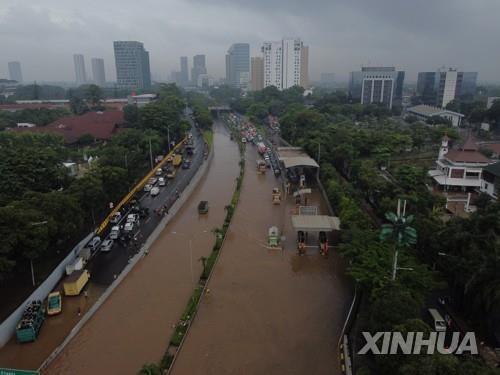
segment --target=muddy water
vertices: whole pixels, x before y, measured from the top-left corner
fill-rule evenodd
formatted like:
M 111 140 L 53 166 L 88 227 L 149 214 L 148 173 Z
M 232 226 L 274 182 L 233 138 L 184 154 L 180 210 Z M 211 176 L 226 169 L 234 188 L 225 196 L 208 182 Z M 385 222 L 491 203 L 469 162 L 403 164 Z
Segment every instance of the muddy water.
M 79 375 L 90 374 L 136 374 L 145 362 L 156 362 L 162 357 L 176 322 L 180 316 L 193 289 L 194 283 L 202 271 L 201 256 L 208 256 L 215 241 L 211 229 L 221 225 L 225 214 L 224 207 L 230 200 L 238 170 L 238 153 L 236 145 L 230 141 L 226 130 L 220 126 L 216 126 L 214 140 L 215 155 L 207 175 L 202 179 L 190 198 L 152 246 L 148 255 L 138 264 L 93 317 L 43 374 Z M 200 200 L 209 200 L 210 208 L 208 215 L 198 216 L 197 207 Z
M 173 369 L 174 375 L 201 374 L 207 375 L 236 374 L 330 374 L 339 372 L 337 344 L 344 317 L 351 297 L 351 291 L 344 277 L 341 262 L 331 249 L 328 260 L 319 255 L 317 248 L 307 248 L 307 255 L 300 257 L 296 255 L 295 234 L 292 229 L 289 215 L 294 206 L 291 198 L 279 206 L 273 206 L 271 199 L 272 186 L 277 186 L 277 180 L 270 172 L 264 176 L 255 174 L 256 152 L 250 145 L 247 150 L 247 164 L 240 204 L 237 209 L 218 263 L 209 286 L 211 292 L 205 295 L 199 311 Z M 267 229 L 276 224 L 286 235 L 284 250 L 270 250 L 266 248 Z M 309 205 L 318 205 L 321 213 L 327 213 L 320 196 L 317 192 L 309 198 Z

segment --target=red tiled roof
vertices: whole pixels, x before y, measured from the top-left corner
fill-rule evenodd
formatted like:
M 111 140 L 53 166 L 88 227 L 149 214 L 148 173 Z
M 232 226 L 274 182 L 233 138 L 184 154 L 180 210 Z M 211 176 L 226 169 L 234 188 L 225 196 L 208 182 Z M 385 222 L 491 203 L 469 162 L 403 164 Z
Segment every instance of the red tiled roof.
M 491 151 L 495 154 L 500 155 L 500 143 L 492 143 L 490 144 L 481 144 L 481 147 L 485 149 L 487 149 Z
M 123 111 L 107 111 L 103 112 L 88 112 L 80 116 L 70 116 L 61 118 L 43 127 L 27 128 L 17 128 L 12 130 L 20 132 L 26 131 L 55 133 L 62 135 L 66 144 L 71 144 L 76 142 L 82 135 L 89 134 L 95 138 L 101 140 L 106 140 L 110 139 L 112 135 L 116 133 L 116 126 L 124 122 Z
M 475 139 L 470 135 L 466 140 L 462 146 L 461 149 L 467 151 L 477 151 L 478 149 L 477 143 Z
M 491 162 L 489 158 L 477 151 L 467 150 L 450 150 L 443 156 L 453 162 L 477 163 L 487 163 Z

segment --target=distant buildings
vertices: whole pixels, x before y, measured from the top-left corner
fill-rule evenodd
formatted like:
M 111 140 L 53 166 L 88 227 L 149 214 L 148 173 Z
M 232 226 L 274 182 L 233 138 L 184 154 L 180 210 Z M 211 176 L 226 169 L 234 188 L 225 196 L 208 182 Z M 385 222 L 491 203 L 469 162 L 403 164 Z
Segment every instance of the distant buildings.
M 322 87 L 329 88 L 333 88 L 335 85 L 335 74 L 333 73 L 322 73 L 321 72 L 319 85 Z
M 115 61 L 118 87 L 129 89 L 147 89 L 151 87 L 151 78 L 149 56 L 149 52 L 144 49 L 143 43 L 135 41 L 114 41 L 114 47 Z
M 105 76 L 104 60 L 101 58 L 92 58 L 91 61 L 92 72 L 93 78 L 93 82 L 97 85 L 102 87 L 104 86 L 106 81 Z
M 487 100 L 487 109 L 489 109 L 493 106 L 494 102 L 500 101 L 500 97 L 488 97 Z
M 154 101 L 158 98 L 158 94 L 142 94 L 140 95 L 131 95 L 127 97 L 127 101 L 129 105 L 135 105 L 139 107 L 142 107 Z
M 390 109 L 392 108 L 394 104 L 400 105 L 402 100 L 405 71 L 398 71 L 393 67 L 362 67 L 361 71 L 351 72 L 349 83 L 349 94 L 352 99 L 358 100 L 363 104 L 380 104 Z
M 85 65 L 84 56 L 81 54 L 74 54 L 73 57 L 74 62 L 75 76 L 77 85 L 81 85 L 86 83 L 86 76 Z
M 304 88 L 308 88 L 309 86 L 309 46 L 307 46 L 303 45 L 301 49 L 300 68 L 300 81 L 299 85 Z
M 280 90 L 287 89 L 294 86 L 304 84 L 304 80 L 308 79 L 306 70 L 308 63 L 308 50 L 303 52 L 304 47 L 302 41 L 298 38 L 293 39 L 285 39 L 275 42 L 264 42 L 261 50 L 263 54 L 264 66 L 264 87 L 275 86 Z
M 424 104 L 432 105 L 444 108 L 448 104 L 452 101 L 461 97 L 474 95 L 476 89 L 478 72 L 459 72 L 455 69 L 449 68 L 450 69 L 442 68 L 435 72 L 422 72 L 418 74 L 417 87 L 417 94 L 421 99 Z
M 264 87 L 264 61 L 262 57 L 251 57 L 251 90 L 254 91 L 262 90 Z
M 248 43 L 238 43 L 231 45 L 226 56 L 226 83 L 233 87 L 247 89 L 248 87 L 250 76 L 250 47 Z
M 452 125 L 455 127 L 461 126 L 460 125 L 464 116 L 463 114 L 455 112 L 441 108 L 427 105 L 418 105 L 413 107 L 407 108 L 406 111 L 408 114 L 413 115 L 422 120 L 425 121 L 433 117 L 441 117 L 451 121 Z
M 205 75 L 207 74 L 206 63 L 205 55 L 195 55 L 193 58 L 193 66 L 191 72 L 191 76 L 192 82 L 194 86 L 198 86 L 198 77 L 201 75 Z
M 180 85 L 184 87 L 188 86 L 189 82 L 188 60 L 188 56 L 181 56 L 180 59 L 180 72 L 178 77 L 179 83 Z
M 13 62 L 8 62 L 8 66 L 9 74 L 10 79 L 19 82 L 17 83 L 21 83 L 23 82 L 23 78 L 22 74 L 21 65 L 19 61 L 11 61 Z
M 214 81 L 213 77 L 207 74 L 199 74 L 197 80 L 196 86 L 202 88 L 208 88 L 214 85 Z

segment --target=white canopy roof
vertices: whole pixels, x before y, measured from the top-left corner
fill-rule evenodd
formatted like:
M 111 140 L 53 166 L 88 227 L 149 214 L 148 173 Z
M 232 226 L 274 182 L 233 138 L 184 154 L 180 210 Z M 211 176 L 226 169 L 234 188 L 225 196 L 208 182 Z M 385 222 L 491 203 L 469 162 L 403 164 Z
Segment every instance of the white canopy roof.
M 338 217 L 335 217 L 323 215 L 292 215 L 292 225 L 295 231 L 299 231 L 316 232 L 324 231 L 326 232 L 340 229 L 340 221 Z

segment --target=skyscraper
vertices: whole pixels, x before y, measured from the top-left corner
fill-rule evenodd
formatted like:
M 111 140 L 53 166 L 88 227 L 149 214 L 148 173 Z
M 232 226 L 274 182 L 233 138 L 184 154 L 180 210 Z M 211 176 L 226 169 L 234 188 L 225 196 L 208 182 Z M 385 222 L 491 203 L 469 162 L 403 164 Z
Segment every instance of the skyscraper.
M 262 90 L 264 87 L 264 61 L 262 57 L 251 57 L 251 90 L 254 91 Z
M 193 85 L 197 86 L 198 84 L 198 77 L 203 74 L 207 74 L 205 55 L 195 55 L 193 58 L 193 65 L 191 73 L 191 77 Z
M 181 86 L 187 86 L 189 82 L 188 62 L 188 57 L 186 56 L 181 56 L 180 59 L 180 69 L 181 67 L 179 78 L 179 82 Z
M 286 39 L 276 42 L 264 42 L 262 49 L 264 64 L 264 87 L 271 86 L 276 86 L 280 90 L 286 89 L 301 84 L 301 61 L 303 44 L 299 37 L 295 39 Z
M 129 89 L 146 89 L 151 87 L 151 79 L 149 58 L 149 54 L 144 48 L 143 43 L 135 41 L 114 41 L 114 48 L 117 82 L 118 87 Z
M 16 61 L 11 61 L 13 62 L 8 62 L 8 67 L 10 79 L 13 80 L 17 81 L 18 83 L 22 83 L 23 80 L 21 66 L 20 62 Z
M 92 73 L 93 77 L 93 81 L 96 85 L 101 86 L 101 87 L 105 85 L 106 80 L 105 79 L 105 75 L 104 60 L 101 58 L 92 58 L 91 61 Z
M 308 72 L 309 60 L 309 46 L 307 46 L 303 45 L 301 50 L 300 71 L 300 85 L 304 88 L 308 88 L 309 86 L 309 76 Z
M 86 75 L 84 57 L 82 54 L 74 54 L 73 57 L 74 61 L 74 65 L 76 82 L 79 85 L 83 85 L 86 81 Z
M 388 108 L 392 108 L 393 104 L 401 104 L 405 72 L 401 71 L 397 71 L 394 67 L 362 67 L 361 71 L 350 72 L 349 91 L 350 97 L 355 100 L 360 100 L 361 104 L 381 104 Z
M 460 72 L 456 69 L 443 67 L 434 72 L 421 72 L 418 74 L 417 89 L 417 94 L 421 99 L 424 104 L 432 105 L 444 108 L 448 104 L 455 99 L 466 96 L 473 96 L 476 88 L 478 72 Z
M 248 43 L 238 43 L 231 45 L 226 56 L 226 82 L 231 86 L 247 89 L 248 87 L 250 72 L 250 47 Z
M 335 74 L 333 73 L 321 73 L 320 77 L 320 81 L 319 83 L 321 87 L 329 88 L 333 88 L 335 85 Z

